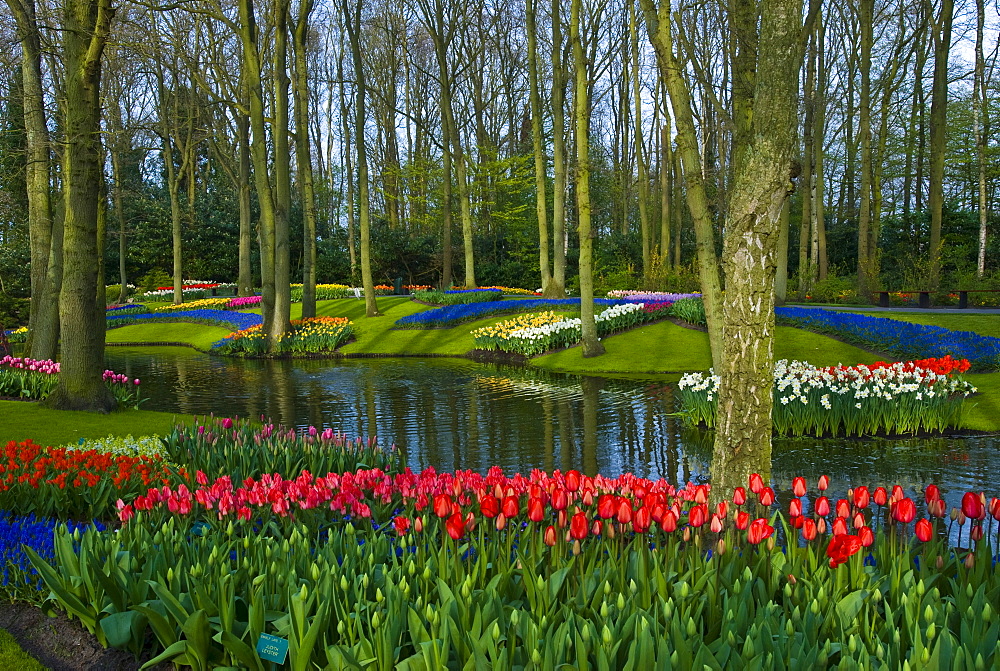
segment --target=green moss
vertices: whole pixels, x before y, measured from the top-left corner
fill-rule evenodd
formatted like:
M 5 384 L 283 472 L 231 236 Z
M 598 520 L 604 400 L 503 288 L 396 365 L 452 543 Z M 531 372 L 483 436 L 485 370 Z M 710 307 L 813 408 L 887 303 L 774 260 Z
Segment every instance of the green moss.
M 11 634 L 7 630 L 0 629 L 0 668 L 17 669 L 20 671 L 44 671 L 48 669 L 22 649 Z
M 183 322 L 158 322 L 146 324 L 137 324 L 109 330 L 106 335 L 106 343 L 184 343 L 203 351 L 209 350 L 214 342 L 221 339 L 232 331 L 225 328 L 203 324 Z
M 85 412 L 49 410 L 36 403 L 20 401 L 0 401 L 0 416 L 4 417 L 0 425 L 0 444 L 6 444 L 9 440 L 21 441 L 31 439 L 40 444 L 49 445 L 59 445 L 78 442 L 80 438 L 92 439 L 112 435 L 162 435 L 168 433 L 177 422 L 192 421 L 192 416 L 141 410 L 125 410 L 105 415 Z

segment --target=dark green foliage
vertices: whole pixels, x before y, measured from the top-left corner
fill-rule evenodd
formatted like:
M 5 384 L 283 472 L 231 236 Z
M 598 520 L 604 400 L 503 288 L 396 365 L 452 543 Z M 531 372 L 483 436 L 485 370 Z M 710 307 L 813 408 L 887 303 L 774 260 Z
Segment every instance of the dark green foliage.
M 11 329 L 15 327 L 26 325 L 28 321 L 30 309 L 30 301 L 27 299 L 12 297 L 0 292 L 0 325 L 7 329 Z

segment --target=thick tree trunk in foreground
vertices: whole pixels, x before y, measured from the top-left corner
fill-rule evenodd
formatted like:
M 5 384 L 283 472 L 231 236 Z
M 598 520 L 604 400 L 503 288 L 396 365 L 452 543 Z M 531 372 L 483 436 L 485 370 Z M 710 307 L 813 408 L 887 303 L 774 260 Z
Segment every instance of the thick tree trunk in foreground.
M 597 337 L 593 298 L 593 232 L 591 220 L 589 145 L 589 110 L 590 100 L 588 76 L 580 33 L 580 10 L 581 0 L 573 0 L 571 7 L 571 40 L 575 71 L 574 116 L 576 131 L 577 166 L 576 171 L 576 196 L 580 245 L 579 269 L 580 277 L 581 329 L 583 357 L 591 357 L 603 354 L 606 350 Z
M 26 175 L 31 273 L 30 278 L 32 304 L 30 313 L 27 351 L 34 359 L 51 359 L 56 356 L 59 332 L 59 314 L 58 301 L 61 279 L 61 232 L 54 231 L 51 202 L 49 143 L 44 107 L 44 97 L 41 66 L 41 49 L 34 0 L 6 0 L 17 25 L 21 48 L 22 95 L 27 148 Z
M 45 403 L 51 408 L 108 412 L 117 406 L 116 400 L 104 382 L 104 305 L 98 305 L 98 212 L 101 193 L 101 177 L 103 154 L 100 137 L 100 97 L 101 61 L 114 11 L 109 0 L 67 0 L 64 7 L 63 53 L 65 68 L 65 138 L 64 162 L 65 222 L 64 273 L 60 301 L 60 323 L 62 336 L 60 384 Z
M 316 317 L 316 284 L 317 238 L 314 184 L 308 126 L 309 100 L 307 53 L 308 20 L 313 5 L 312 0 L 302 0 L 299 6 L 298 17 L 293 30 L 294 78 L 294 100 L 296 164 L 303 211 L 303 279 L 302 318 Z
M 549 244 L 546 195 L 546 157 L 543 146 L 542 129 L 542 116 L 538 77 L 538 70 L 536 20 L 537 0 L 527 0 L 526 7 L 527 51 L 528 60 L 532 142 L 534 161 L 536 197 L 536 214 L 539 236 L 539 266 L 543 295 L 549 291 L 552 278 L 549 257 Z
M 727 496 L 735 486 L 745 484 L 750 473 L 757 471 L 768 477 L 771 460 L 775 259 L 780 233 L 781 212 L 792 187 L 790 177 L 795 148 L 795 127 L 797 122 L 798 74 L 801 61 L 801 3 L 797 0 L 774 0 L 764 5 L 754 100 L 751 142 L 737 164 L 727 220 L 724 259 L 727 282 L 722 311 L 724 340 L 723 364 L 715 366 L 721 380 L 718 396 L 718 420 L 712 465 L 713 490 L 719 498 Z
M 563 46 L 560 9 L 560 0 L 551 0 L 552 45 L 551 57 L 553 78 L 551 93 L 551 102 L 553 114 L 552 128 L 553 172 L 553 236 L 553 270 L 550 290 L 544 295 L 551 298 L 563 298 L 565 293 L 566 246 L 565 205 L 567 180 L 564 113 L 566 70 L 563 64 L 562 52 Z

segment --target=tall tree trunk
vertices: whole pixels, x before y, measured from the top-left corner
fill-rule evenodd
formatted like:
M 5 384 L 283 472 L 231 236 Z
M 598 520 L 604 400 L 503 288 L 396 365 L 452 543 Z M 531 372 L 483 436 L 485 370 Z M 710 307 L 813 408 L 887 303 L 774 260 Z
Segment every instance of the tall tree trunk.
M 563 44 L 560 9 L 562 4 L 560 0 L 551 0 L 550 11 L 551 15 L 552 47 L 551 53 L 552 73 L 551 101 L 553 118 L 552 125 L 553 177 L 553 265 L 552 288 L 547 294 L 552 297 L 560 297 L 565 295 L 565 284 L 567 233 L 565 223 L 565 207 L 567 183 L 565 132 L 565 90 L 567 74 L 562 54 Z
M 452 216 L 453 197 L 452 190 L 452 153 L 447 139 L 450 135 L 446 115 L 442 112 L 442 133 L 444 137 L 442 149 L 442 252 L 443 256 L 441 289 L 448 289 L 453 285 Z M 442 100 L 445 95 L 442 91 Z
M 763 5 L 760 42 L 752 116 L 752 142 L 738 159 L 727 217 L 724 256 L 727 286 L 723 302 L 724 355 L 722 365 L 715 368 L 721 379 L 718 394 L 718 424 L 712 462 L 713 498 L 726 498 L 735 486 L 744 485 L 752 471 L 768 477 L 771 463 L 773 379 L 774 284 L 781 212 L 792 187 L 790 176 L 795 150 L 795 129 L 797 122 L 798 74 L 802 56 L 802 8 L 800 0 L 773 0 Z
M 27 352 L 34 359 L 54 359 L 57 353 L 59 332 L 59 297 L 61 274 L 61 245 L 54 244 L 60 241 L 63 234 L 54 232 L 51 201 L 49 139 L 44 107 L 45 102 L 41 66 L 41 48 L 34 0 L 7 0 L 7 4 L 16 20 L 21 48 L 22 95 L 27 149 L 26 176 L 31 273 L 30 277 L 32 302 L 30 314 Z
M 871 63 L 873 40 L 874 0 L 859 0 L 859 20 L 861 35 L 861 57 L 860 68 L 861 82 L 859 124 L 858 131 L 861 147 L 861 199 L 858 220 L 858 237 L 857 274 L 859 295 L 870 301 L 878 279 L 875 275 L 874 262 L 876 250 L 870 248 L 870 234 L 872 206 L 872 173 L 873 169 L 871 119 Z
M 802 167 L 801 211 L 799 245 L 798 289 L 800 298 L 804 299 L 814 280 L 815 256 L 810 256 L 811 248 L 811 231 L 813 212 L 812 189 L 813 169 L 812 160 L 814 148 L 813 143 L 814 114 L 815 64 L 816 53 L 815 36 L 811 36 L 807 50 L 805 84 L 803 94 L 804 105 Z
M 308 129 L 309 99 L 307 60 L 307 42 L 309 16 L 313 5 L 312 0 L 300 0 L 297 19 L 294 26 L 293 37 L 294 71 L 295 80 L 294 84 L 295 142 L 297 173 L 301 193 L 303 213 L 303 283 L 302 318 L 316 317 L 316 237 L 316 214 L 310 138 Z
M 713 223 L 704 182 L 689 92 L 680 66 L 673 52 L 669 1 L 661 0 L 654 6 L 654 0 L 641 0 L 649 38 L 655 49 L 661 78 L 669 94 L 677 130 L 677 152 L 687 197 L 688 206 L 695 229 L 699 274 L 714 367 L 720 368 L 723 355 L 720 304 L 721 286 L 714 239 Z
M 946 144 L 946 116 L 948 89 L 948 61 L 951 43 L 952 24 L 954 11 L 954 0 L 941 0 L 939 14 L 933 21 L 932 29 L 934 44 L 934 70 L 932 84 L 930 132 L 930 178 L 929 189 L 930 231 L 928 289 L 937 289 L 940 282 L 941 258 L 941 235 L 944 195 L 944 168 Z
M 591 357 L 600 355 L 606 352 L 597 335 L 593 296 L 593 232 L 591 218 L 589 145 L 590 97 L 588 76 L 580 30 L 580 12 L 581 0 L 571 0 L 570 41 L 572 46 L 575 74 L 574 103 L 574 116 L 576 136 L 576 167 L 575 186 L 580 246 L 579 269 L 580 279 L 581 333 L 583 357 Z
M 817 79 L 814 98 L 813 163 L 814 182 L 813 199 L 813 226 L 816 251 L 814 261 L 817 265 L 818 277 L 821 281 L 828 278 L 828 261 L 824 203 L 825 184 L 824 165 L 824 152 L 826 125 L 826 94 L 828 85 L 826 71 L 825 46 L 825 27 L 822 16 L 817 16 Z
M 379 316 L 371 267 L 370 221 L 369 176 L 366 142 L 364 130 L 367 120 L 366 99 L 367 87 L 361 45 L 361 22 L 362 0 L 357 0 L 353 8 L 348 7 L 348 0 L 342 0 L 342 8 L 349 39 L 355 76 L 355 143 L 357 155 L 358 179 L 360 246 L 360 261 L 366 308 L 366 318 Z
M 550 267 L 546 193 L 547 158 L 544 151 L 542 133 L 542 113 L 538 77 L 538 68 L 536 22 L 537 0 L 526 0 L 526 12 L 527 48 L 532 141 L 535 175 L 536 203 L 536 214 L 539 237 L 539 266 L 543 296 L 547 295 L 551 288 L 552 275 Z
M 668 111 L 664 109 L 666 119 L 660 130 L 661 155 L 660 160 L 660 188 L 661 192 L 660 229 L 661 227 L 659 252 L 661 263 L 667 267 L 671 267 L 671 234 L 670 230 L 671 206 L 673 187 L 673 161 L 670 132 L 670 124 Z
M 780 216 L 776 260 L 775 287 L 775 304 L 779 306 L 785 305 L 787 297 L 788 279 L 788 255 L 790 204 L 790 199 L 786 199 Z
M 272 128 L 274 180 L 274 314 L 267 333 L 270 348 L 275 348 L 281 336 L 290 330 L 290 278 L 289 218 L 291 206 L 291 187 L 289 133 L 289 93 L 290 83 L 287 66 L 288 44 L 288 28 L 287 24 L 290 0 L 276 0 L 273 7 L 275 22 L 273 53 L 273 119 Z
M 633 120 L 635 126 L 633 135 L 638 184 L 637 193 L 642 245 L 642 258 L 643 276 L 648 278 L 651 270 L 652 232 L 647 210 L 649 185 L 647 163 L 644 154 L 642 119 L 641 111 L 642 105 L 640 83 L 639 49 L 635 2 L 629 1 L 629 26 L 632 75 L 632 96 L 634 105 Z
M 238 296 L 249 296 L 253 293 L 252 256 L 251 192 L 250 137 L 250 122 L 248 117 L 240 112 L 236 112 L 236 123 L 238 135 L 238 169 L 239 179 L 238 190 L 240 223 L 239 227 Z
M 250 150 L 253 167 L 254 183 L 258 195 L 259 217 L 258 224 L 260 252 L 263 329 L 265 333 L 269 333 L 275 314 L 275 282 L 274 263 L 275 209 L 274 196 L 269 177 L 269 162 L 264 109 L 263 70 L 258 49 L 258 36 L 253 0 L 238 0 L 240 22 L 239 27 L 243 64 L 250 102 L 249 118 L 252 135 Z
M 126 218 L 123 210 L 122 191 L 122 177 L 120 153 L 116 147 L 111 147 L 110 154 L 114 187 L 112 195 L 119 231 L 119 282 L 120 288 L 119 295 L 115 297 L 115 301 L 120 304 L 125 303 L 128 296 L 126 265 L 127 242 L 126 237 Z M 120 138 L 121 124 L 117 122 L 116 128 Z M 121 111 L 116 110 L 116 114 Z
M 355 234 L 356 227 L 355 216 L 355 202 L 353 162 L 351 150 L 353 139 L 349 117 L 348 101 L 344 89 L 344 78 L 342 64 L 343 50 L 340 54 L 341 61 L 338 61 L 338 75 L 343 139 L 342 148 L 346 179 L 346 217 L 350 268 L 352 280 L 356 279 L 357 265 L 357 254 Z
M 977 262 L 977 277 L 982 278 L 985 273 L 985 259 L 987 235 L 987 194 L 985 149 L 986 149 L 986 134 L 984 130 L 987 124 L 985 61 L 983 46 L 984 40 L 985 6 L 984 0 L 976 0 L 977 13 L 973 97 L 977 170 L 979 230 Z
M 98 210 L 101 186 L 100 89 L 102 58 L 114 12 L 110 0 L 66 0 L 64 5 L 63 44 L 65 107 L 64 187 L 65 205 L 64 273 L 60 297 L 61 365 L 59 384 L 45 403 L 52 408 L 109 412 L 118 404 L 104 381 L 104 305 L 97 305 L 99 270 L 96 260 L 103 251 L 98 248 Z

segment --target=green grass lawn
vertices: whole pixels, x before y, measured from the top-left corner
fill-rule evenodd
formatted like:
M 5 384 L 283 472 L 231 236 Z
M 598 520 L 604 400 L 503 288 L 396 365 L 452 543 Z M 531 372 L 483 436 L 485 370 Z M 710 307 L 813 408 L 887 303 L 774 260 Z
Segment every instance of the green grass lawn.
M 193 421 L 192 416 L 140 410 L 124 410 L 104 415 L 86 412 L 49 410 L 34 402 L 18 401 L 0 401 L 0 443 L 5 444 L 10 440 L 21 441 L 30 438 L 37 443 L 47 445 L 59 445 L 78 442 L 80 438 L 88 439 L 109 436 L 164 434 L 169 432 L 177 422 Z
M 186 322 L 157 322 L 145 324 L 138 324 L 112 329 L 106 332 L 106 343 L 183 343 L 203 351 L 209 350 L 214 342 L 229 334 L 230 330 L 222 327 Z

